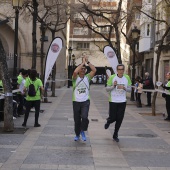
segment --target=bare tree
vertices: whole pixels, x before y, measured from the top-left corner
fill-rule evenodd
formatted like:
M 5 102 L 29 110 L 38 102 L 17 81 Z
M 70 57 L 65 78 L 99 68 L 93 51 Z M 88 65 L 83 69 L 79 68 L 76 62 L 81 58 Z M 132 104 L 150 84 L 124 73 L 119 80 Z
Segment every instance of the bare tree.
M 13 115 L 13 98 L 11 86 L 9 75 L 8 68 L 6 60 L 6 56 L 1 40 L 0 41 L 0 73 L 1 75 L 4 88 L 5 99 L 4 106 L 4 131 L 12 131 L 14 130 Z
M 160 61 L 161 55 L 163 51 L 169 48 L 170 42 L 165 40 L 168 34 L 169 36 L 170 32 L 170 21 L 169 23 L 168 19 L 170 12 L 170 4 L 169 0 L 164 0 L 160 3 L 162 3 L 162 7 L 161 9 L 162 15 L 161 19 L 160 16 L 156 14 L 156 10 L 151 13 L 145 12 L 147 11 L 141 11 L 143 10 L 139 9 L 138 10 L 147 17 L 151 19 L 151 20 L 155 22 L 159 25 L 162 24 L 160 25 L 164 26 L 164 32 L 162 36 L 157 43 L 155 48 L 156 48 L 154 52 L 156 53 L 156 57 L 155 74 L 155 81 L 156 83 L 158 81 L 159 77 L 158 73 Z M 157 92 L 155 92 L 152 99 L 152 115 L 155 116 L 156 114 L 156 104 Z M 155 86 L 157 88 L 158 88 L 156 84 L 155 82 Z M 159 31 L 161 30 L 156 30 Z
M 98 6 L 101 8 L 93 9 L 92 10 L 92 6 L 89 4 L 85 3 L 81 0 L 78 0 L 81 5 L 77 6 L 79 7 L 71 5 L 72 15 L 76 14 L 74 13 L 78 13 L 81 15 L 82 19 L 83 20 L 77 19 L 73 19 L 73 17 L 71 18 L 72 22 L 84 28 L 86 27 L 91 30 L 94 38 L 95 38 L 95 35 L 104 39 L 108 44 L 110 46 L 117 51 L 117 54 L 119 63 L 122 63 L 121 53 L 120 46 L 120 27 L 122 23 L 126 16 L 125 17 L 125 12 L 122 8 L 122 6 L 123 0 L 119 0 L 118 4 L 117 5 L 117 9 L 105 9 L 101 7 L 102 0 L 101 2 L 100 0 L 96 6 Z M 116 50 L 113 42 L 114 36 L 116 36 L 117 48 L 117 50 Z M 107 30 L 107 32 L 103 32 L 100 30 Z M 108 2 L 107 5 L 111 4 L 113 2 Z M 98 46 L 96 41 L 95 43 L 99 48 L 99 44 Z
M 52 39 L 52 41 L 55 37 L 55 33 L 63 30 L 66 28 L 67 22 L 69 19 L 68 5 L 67 1 L 57 0 L 52 0 L 45 3 L 44 2 L 39 4 L 37 20 L 40 24 L 41 22 L 41 28 L 40 26 L 42 32 L 48 29 L 51 31 Z M 56 68 L 56 64 L 55 64 L 52 70 L 52 97 L 55 97 L 55 86 Z M 33 8 L 32 4 L 28 3 L 27 2 L 26 7 L 26 8 L 30 10 L 29 11 L 32 15 L 33 9 Z M 41 52 L 41 65 L 43 62 L 43 52 Z M 41 73 L 42 75 L 43 73 L 43 66 L 42 64 Z M 42 49 L 44 45 L 42 44 L 44 43 L 43 40 L 41 43 Z

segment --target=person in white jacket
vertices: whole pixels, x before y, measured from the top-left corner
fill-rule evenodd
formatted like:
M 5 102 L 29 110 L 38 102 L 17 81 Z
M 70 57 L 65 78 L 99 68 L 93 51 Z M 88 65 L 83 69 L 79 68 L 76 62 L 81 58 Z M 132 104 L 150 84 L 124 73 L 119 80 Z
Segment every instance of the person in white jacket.
M 142 107 L 141 98 L 142 91 L 143 87 L 142 80 L 140 76 L 137 76 L 136 79 L 137 84 L 138 82 L 137 93 L 137 107 Z

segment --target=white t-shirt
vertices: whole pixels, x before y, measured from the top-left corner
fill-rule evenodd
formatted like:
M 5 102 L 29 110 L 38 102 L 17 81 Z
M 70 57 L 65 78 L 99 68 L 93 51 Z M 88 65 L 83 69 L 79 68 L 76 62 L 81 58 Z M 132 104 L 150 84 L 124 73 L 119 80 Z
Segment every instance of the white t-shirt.
M 90 75 L 88 74 L 86 75 L 85 75 L 83 79 L 78 76 L 77 79 L 73 79 L 72 84 L 73 82 L 73 101 L 82 102 L 83 102 L 90 99 L 89 92 L 89 83 L 91 80 Z
M 26 80 L 23 78 L 21 84 L 19 85 L 19 89 L 21 93 L 23 93 L 24 85 Z
M 126 102 L 126 91 L 123 89 L 118 89 L 117 86 L 110 92 L 110 94 L 109 101 L 112 102 L 119 103 Z M 119 78 L 121 77 L 119 77 L 115 74 L 113 75 L 109 78 L 109 79 L 107 83 L 108 86 L 113 86 L 115 80 L 116 82 L 117 80 L 117 85 L 122 85 L 127 89 L 128 88 L 126 87 L 131 85 L 131 81 L 128 75 L 123 75 L 123 77 Z

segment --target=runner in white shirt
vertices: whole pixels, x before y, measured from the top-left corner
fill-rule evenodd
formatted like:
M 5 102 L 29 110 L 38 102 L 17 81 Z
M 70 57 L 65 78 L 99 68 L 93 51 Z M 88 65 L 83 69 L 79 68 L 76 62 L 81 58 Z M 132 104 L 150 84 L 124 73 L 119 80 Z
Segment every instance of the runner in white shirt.
M 131 81 L 128 75 L 124 74 L 124 66 L 123 64 L 119 64 L 118 66 L 117 64 L 117 75 L 115 74 L 111 76 L 107 82 L 107 86 L 106 89 L 109 93 L 109 116 L 105 125 L 105 129 L 108 129 L 111 123 L 116 122 L 115 125 L 115 130 L 113 135 L 113 139 L 117 142 L 119 142 L 118 133 L 120 127 L 124 117 L 124 114 L 126 106 L 126 92 L 129 91 L 130 93 L 131 89 Z
M 89 84 L 91 80 L 94 76 L 96 72 L 96 68 L 88 61 L 87 57 L 84 57 L 81 64 L 75 69 L 73 75 L 72 79 L 73 87 L 73 99 L 72 97 L 73 103 L 74 120 L 75 124 L 75 133 L 76 135 L 74 139 L 76 141 L 78 141 L 80 137 L 80 133 L 83 141 L 86 141 L 85 131 L 87 131 L 89 122 L 88 117 L 89 108 L 90 104 L 89 88 Z M 85 63 L 88 64 L 91 70 L 92 71 L 88 74 L 84 74 L 86 73 L 86 68 Z

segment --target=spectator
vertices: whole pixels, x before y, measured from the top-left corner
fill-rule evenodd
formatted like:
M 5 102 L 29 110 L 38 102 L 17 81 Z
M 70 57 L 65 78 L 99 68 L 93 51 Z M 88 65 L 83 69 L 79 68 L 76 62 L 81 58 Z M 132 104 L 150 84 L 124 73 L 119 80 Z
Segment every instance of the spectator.
M 137 96 L 138 88 L 137 90 L 138 84 L 138 82 L 136 80 L 134 91 L 136 103 L 137 101 Z
M 145 73 L 145 78 L 143 88 L 145 89 L 149 89 L 147 90 L 151 89 L 154 89 L 153 81 L 151 77 L 150 77 L 148 72 Z M 150 107 L 151 105 L 151 92 L 146 92 L 147 94 L 147 105 L 146 106 Z
M 137 92 L 137 107 L 142 107 L 141 98 L 142 91 L 143 87 L 142 81 L 139 75 L 138 77 L 137 75 L 136 79 L 137 85 L 138 83 Z
M 26 109 L 24 119 L 24 121 L 22 125 L 24 127 L 26 126 L 29 115 L 29 113 L 32 107 L 36 108 L 35 109 L 35 120 L 34 127 L 39 127 L 41 126 L 38 121 L 40 108 L 40 103 L 41 95 L 42 93 L 43 95 L 44 90 L 42 82 L 39 78 L 35 77 L 37 76 L 37 71 L 35 70 L 31 70 L 30 73 L 30 77 L 26 79 L 26 81 L 24 87 L 24 91 L 25 93 L 28 92 L 30 85 L 31 84 L 33 84 L 35 89 L 35 94 L 36 92 L 35 96 L 29 96 L 27 93 L 26 98 L 26 103 L 25 105 Z M 41 89 L 41 93 L 40 92 Z
M 170 121 L 170 94 L 166 94 L 165 101 L 166 99 L 166 104 L 167 116 L 168 114 L 167 118 L 166 118 L 163 120 Z M 168 81 L 166 85 L 162 85 L 163 88 L 169 92 L 170 92 L 170 73 L 169 71 L 166 75 Z
M 28 75 L 28 74 L 27 70 L 22 70 L 22 75 L 21 73 L 18 77 L 18 82 L 17 80 L 18 85 L 18 89 L 20 90 L 17 95 L 19 105 L 18 103 L 18 105 L 17 112 L 18 116 L 25 114 L 23 112 L 24 98 L 24 93 L 23 89 L 24 91 L 24 86 L 26 79 Z

